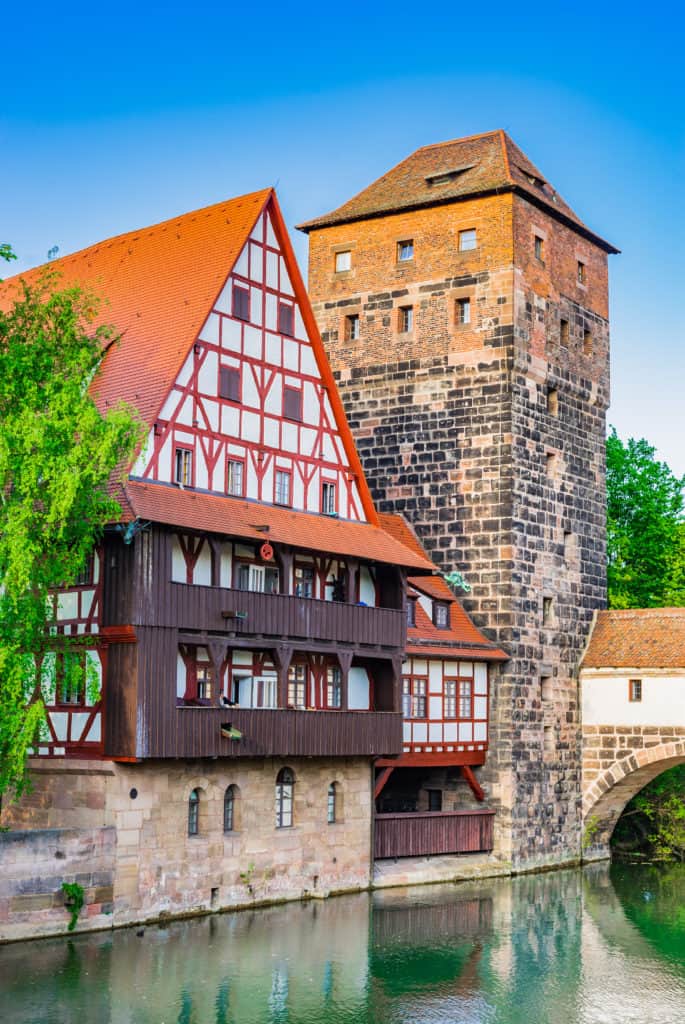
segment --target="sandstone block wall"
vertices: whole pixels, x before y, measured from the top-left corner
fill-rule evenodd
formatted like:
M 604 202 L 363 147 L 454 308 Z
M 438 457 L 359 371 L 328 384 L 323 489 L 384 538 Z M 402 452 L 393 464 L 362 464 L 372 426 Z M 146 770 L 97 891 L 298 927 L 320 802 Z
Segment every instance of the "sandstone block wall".
M 21 804 L 3 808 L 2 824 L 12 829 L 49 829 L 55 820 L 68 821 L 73 828 L 115 836 L 111 857 L 112 915 L 107 924 L 124 924 L 158 917 L 247 905 L 263 900 L 294 899 L 368 887 L 371 876 L 371 769 L 368 759 L 291 759 L 287 763 L 295 775 L 293 828 L 275 828 L 275 780 L 284 763 L 273 759 L 220 762 L 158 762 L 136 765 L 68 761 L 40 766 L 32 794 Z M 195 787 L 200 791 L 199 835 L 188 836 L 188 796 Z M 224 833 L 224 794 L 229 785 L 236 787 L 234 831 Z M 327 824 L 328 785 L 335 780 L 338 786 L 337 821 Z M 16 859 L 16 877 L 32 878 L 32 865 L 19 853 Z M 55 882 L 67 881 L 54 866 Z M 33 935 L 42 929 L 42 918 L 35 921 Z M 33 842 L 30 831 L 18 833 L 29 837 L 27 851 Z
M 504 195 L 318 229 L 310 234 L 310 294 L 366 473 L 380 509 L 404 513 L 441 569 L 462 571 L 472 588 L 463 603 L 476 622 L 512 655 L 511 661 L 492 674 L 490 752 L 478 778 L 497 808 L 497 854 L 530 867 L 580 856 L 581 755 L 577 668 L 595 609 L 605 604 L 604 463 L 605 417 L 609 391 L 606 254 L 519 197 Z M 333 274 L 335 250 L 345 246 L 352 250 L 352 271 Z M 457 252 L 458 231 L 476 227 L 478 249 Z M 414 259 L 405 265 L 396 261 L 397 241 L 414 240 Z M 414 305 L 414 331 L 401 333 L 399 309 Z M 360 314 L 360 339 L 349 341 L 345 320 L 352 313 Z M 457 323 L 456 303 L 470 299 L 470 324 Z M 534 236 L 544 237 L 544 262 L 534 258 Z M 586 265 L 586 282 L 578 282 L 577 261 Z

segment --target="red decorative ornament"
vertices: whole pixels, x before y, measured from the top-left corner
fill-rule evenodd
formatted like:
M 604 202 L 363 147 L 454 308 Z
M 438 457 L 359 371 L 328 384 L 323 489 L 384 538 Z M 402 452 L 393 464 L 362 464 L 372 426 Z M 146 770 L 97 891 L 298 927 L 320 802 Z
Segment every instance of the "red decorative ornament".
M 261 545 L 260 550 L 260 556 L 262 560 L 267 561 L 272 561 L 274 554 L 272 545 L 268 542 L 266 542 Z

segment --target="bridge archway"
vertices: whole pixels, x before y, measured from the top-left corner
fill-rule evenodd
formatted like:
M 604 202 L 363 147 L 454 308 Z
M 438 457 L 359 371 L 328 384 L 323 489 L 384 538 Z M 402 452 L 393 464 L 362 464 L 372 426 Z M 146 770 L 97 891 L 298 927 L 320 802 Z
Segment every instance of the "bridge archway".
M 624 759 L 619 759 L 592 781 L 585 792 L 583 802 L 584 841 L 583 860 L 605 859 L 610 856 L 609 842 L 617 822 L 627 803 L 645 786 L 659 775 L 678 764 L 685 763 L 685 739 L 662 743 L 630 753 Z

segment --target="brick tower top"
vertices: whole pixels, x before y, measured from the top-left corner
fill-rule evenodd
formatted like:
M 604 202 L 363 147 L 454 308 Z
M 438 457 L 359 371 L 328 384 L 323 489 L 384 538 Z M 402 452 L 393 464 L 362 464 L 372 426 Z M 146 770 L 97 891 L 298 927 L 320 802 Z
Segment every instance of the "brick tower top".
M 298 225 L 299 229 L 306 233 L 320 228 L 349 223 L 399 212 L 447 204 L 484 196 L 512 193 L 520 195 L 607 252 L 614 254 L 620 251 L 590 230 L 507 134 L 500 130 L 421 147 L 345 203 L 331 212 Z

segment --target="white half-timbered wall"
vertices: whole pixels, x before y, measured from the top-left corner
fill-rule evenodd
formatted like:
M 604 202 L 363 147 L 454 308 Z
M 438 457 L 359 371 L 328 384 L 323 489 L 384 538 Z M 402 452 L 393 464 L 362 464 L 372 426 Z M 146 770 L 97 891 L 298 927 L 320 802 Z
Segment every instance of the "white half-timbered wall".
M 404 698 L 405 720 L 403 724 L 404 751 L 414 753 L 445 753 L 486 750 L 488 742 L 488 667 L 486 663 L 411 656 L 403 664 L 403 685 L 409 680 L 415 694 L 417 682 L 425 693 L 425 716 L 415 717 L 407 713 L 409 702 Z M 471 684 L 470 714 L 462 716 L 460 712 L 460 680 Z M 447 716 L 447 681 L 456 683 L 456 714 Z
M 336 484 L 334 514 L 353 520 L 365 520 L 356 478 L 351 469 L 279 244 L 267 209 L 260 217 L 211 311 L 167 398 L 145 448 L 132 471 L 134 476 L 174 483 L 176 449 L 192 451 L 192 487 L 226 494 L 228 459 L 244 463 L 242 497 L 269 503 L 276 502 L 276 472 L 291 473 L 290 507 L 304 511 L 321 513 L 323 483 Z M 219 397 L 221 368 L 239 371 L 239 401 Z M 287 386 L 301 393 L 301 420 L 285 416 L 284 390 Z M 243 319 L 234 316 L 234 285 L 249 291 L 249 318 Z M 291 337 L 279 331 L 279 304 L 292 308 L 293 329 Z

